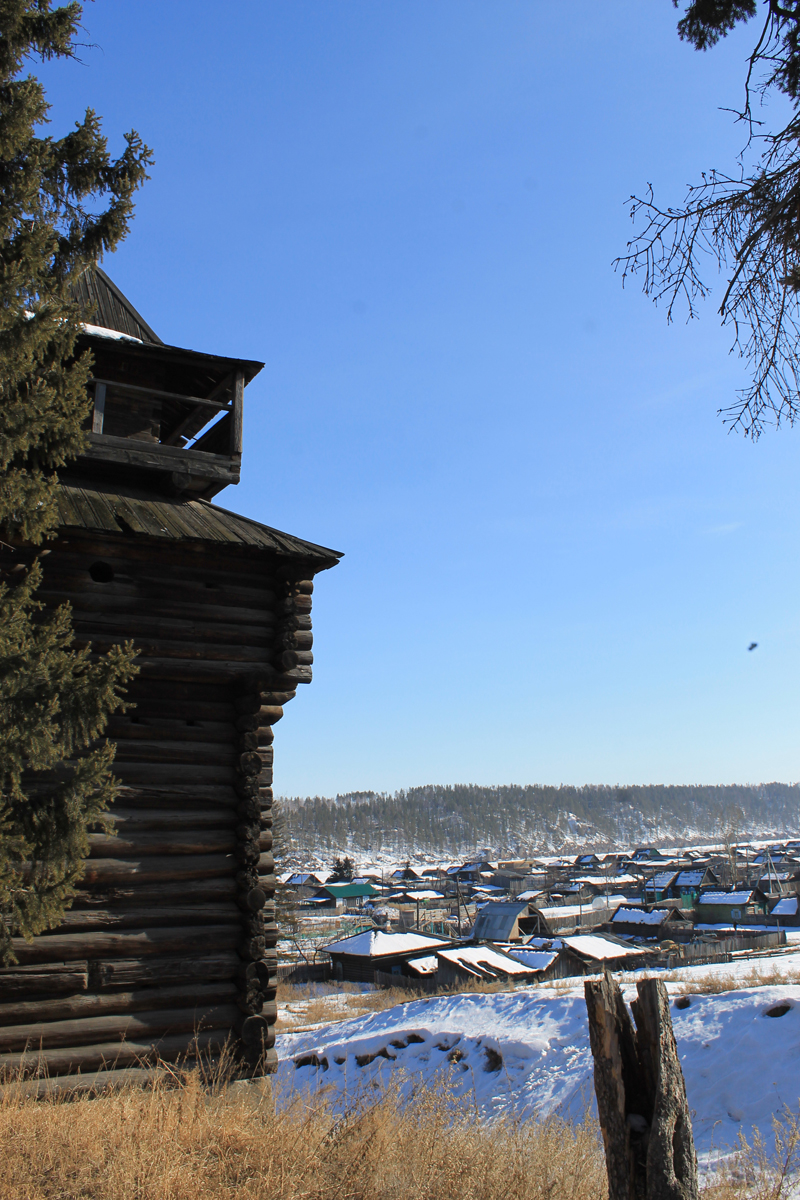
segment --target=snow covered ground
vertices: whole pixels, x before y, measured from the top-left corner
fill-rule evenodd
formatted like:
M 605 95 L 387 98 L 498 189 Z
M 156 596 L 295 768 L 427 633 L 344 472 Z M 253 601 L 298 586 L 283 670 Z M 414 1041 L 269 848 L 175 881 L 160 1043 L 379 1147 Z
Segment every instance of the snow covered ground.
M 342 1100 L 370 1084 L 397 1079 L 405 1089 L 447 1071 L 458 1093 L 472 1098 L 483 1115 L 556 1113 L 579 1120 L 593 1100 L 592 1068 L 582 981 L 567 987 L 562 983 L 491 994 L 463 993 L 413 1001 L 388 1010 L 301 1032 L 278 1035 L 280 1085 L 288 1089 L 329 1089 Z M 699 1155 L 707 1161 L 734 1145 L 740 1129 L 749 1136 L 756 1127 L 769 1138 L 772 1118 L 787 1106 L 796 1111 L 800 1097 L 800 984 L 781 983 L 692 996 L 688 1007 L 671 1010 L 685 1077 Z M 800 971 L 800 953 L 731 965 L 683 968 L 680 981 L 666 983 L 674 999 L 712 975 L 746 979 L 753 969 L 791 973 Z M 634 984 L 623 984 L 628 1001 L 636 994 Z M 782 1016 L 767 1015 L 779 1006 L 789 1006 Z

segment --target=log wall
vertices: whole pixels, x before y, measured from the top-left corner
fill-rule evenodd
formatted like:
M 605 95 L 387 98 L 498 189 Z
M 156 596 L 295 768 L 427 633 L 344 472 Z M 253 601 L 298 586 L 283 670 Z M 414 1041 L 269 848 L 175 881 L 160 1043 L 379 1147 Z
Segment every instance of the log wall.
M 34 1074 L 64 1075 L 129 1066 L 154 1055 L 173 1062 L 199 1051 L 215 1054 L 228 1042 L 246 1072 L 274 1063 L 277 970 L 271 825 L 273 730 L 299 683 L 311 680 L 311 570 L 254 549 L 66 530 L 44 558 L 43 600 L 72 605 L 77 639 L 98 653 L 130 637 L 139 651 L 140 672 L 128 695 L 135 706 L 111 719 L 107 734 L 116 744 L 115 774 L 121 785 L 112 813 L 114 829 L 94 832 L 78 899 L 59 928 L 27 942 L 15 940 L 18 965 L 0 970 L 0 1071 L 25 1065 Z

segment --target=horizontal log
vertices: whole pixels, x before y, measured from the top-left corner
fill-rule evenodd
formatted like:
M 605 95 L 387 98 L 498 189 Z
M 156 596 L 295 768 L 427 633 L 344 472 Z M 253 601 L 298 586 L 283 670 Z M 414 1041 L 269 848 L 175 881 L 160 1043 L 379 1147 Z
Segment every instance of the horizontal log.
M 143 1089 L 173 1074 L 174 1068 L 158 1067 L 129 1067 L 115 1070 L 90 1071 L 86 1074 L 64 1075 L 35 1079 L 17 1080 L 0 1087 L 0 1099 L 10 1099 L 17 1103 L 21 1099 L 50 1099 L 73 1098 L 82 1094 L 104 1094 L 112 1091 L 132 1088 Z
M 312 666 L 314 660 L 312 651 L 302 650 L 285 650 L 279 655 L 278 662 L 280 667 L 286 670 L 292 670 L 299 667 L 308 667 Z
M 269 647 L 252 647 L 242 644 L 230 644 L 207 641 L 179 641 L 166 638 L 133 636 L 132 641 L 141 658 L 148 657 L 210 662 L 228 661 L 240 664 L 271 664 L 274 656 Z M 112 637 L 92 631 L 91 636 L 83 634 L 75 638 L 75 645 L 82 648 L 90 643 L 94 653 L 102 655 L 125 638 Z M 303 655 L 308 652 L 296 652 Z
M 267 1040 L 270 1029 L 270 1024 L 267 1017 L 252 1015 L 244 1018 L 239 1025 L 237 1033 L 246 1046 L 259 1045 Z
M 187 743 L 202 743 L 206 742 L 232 744 L 241 735 L 234 724 L 220 721 L 207 721 L 185 716 L 181 707 L 178 716 L 174 705 L 169 717 L 152 715 L 148 710 L 148 705 L 140 703 L 126 713 L 112 716 L 106 728 L 107 736 L 118 742 L 122 740 L 167 741 L 177 741 Z
M 263 765 L 261 757 L 256 751 L 246 751 L 237 755 L 235 764 L 238 774 L 245 776 L 254 776 L 260 773 Z
M 154 620 L 171 619 L 207 622 L 211 625 L 239 623 L 256 626 L 263 624 L 273 626 L 277 619 L 273 609 L 267 606 L 251 607 L 205 602 L 205 598 L 149 600 L 144 602 L 128 595 L 110 596 L 98 591 L 48 589 L 45 585 L 38 594 L 46 597 L 49 604 L 68 602 L 75 614 L 114 613 L 120 616 L 137 611 L 143 611 Z M 298 617 L 291 620 L 305 620 L 310 618 Z
M 258 887 L 254 887 L 244 891 L 240 892 L 237 898 L 237 902 L 240 909 L 245 912 L 254 913 L 260 912 L 264 907 L 267 898 L 264 890 Z
M 90 966 L 90 987 L 94 990 L 152 985 L 165 986 L 169 984 L 184 986 L 194 982 L 202 983 L 220 980 L 235 980 L 242 962 L 232 948 L 228 951 L 213 954 L 156 956 L 141 958 L 117 958 L 93 961 Z
M 20 1099 L 42 1099 L 71 1098 L 83 1094 L 97 1095 L 132 1087 L 143 1088 L 167 1077 L 172 1081 L 176 1071 L 176 1067 L 134 1067 L 100 1070 L 87 1069 L 85 1073 L 75 1074 L 60 1074 L 52 1077 L 34 1078 L 0 1087 L 0 1098 L 7 1096 L 16 1102 Z M 269 1047 L 263 1056 L 260 1073 L 268 1074 L 277 1070 L 277 1052 Z M 238 1069 L 234 1068 L 231 1080 L 252 1077 L 252 1070 L 241 1064 Z M 202 1053 L 202 1061 L 207 1064 L 209 1055 Z
M 264 706 L 259 707 L 257 712 L 240 716 L 235 723 L 236 729 L 241 732 L 259 731 L 263 727 L 270 727 L 277 723 L 283 716 L 283 708 L 279 706 Z
M 86 859 L 80 886 L 95 885 L 123 885 L 137 880 L 141 882 L 204 880 L 234 874 L 237 868 L 233 855 L 217 855 L 155 856 L 138 859 Z
M 197 1004 L 192 1007 L 142 1011 L 138 1013 L 122 1013 L 53 1021 L 42 1021 L 10 1026 L 0 1026 L 0 1054 L 16 1051 L 45 1049 L 95 1043 L 128 1038 L 136 1040 L 155 1039 L 170 1034 L 199 1032 L 206 1028 L 234 1027 L 240 1020 L 241 1014 L 236 1004 Z
M 239 734 L 239 745 L 242 750 L 253 750 L 257 751 L 271 745 L 274 739 L 274 734 L 270 726 L 258 728 L 250 732 L 244 732 Z
M 161 546 L 153 540 L 138 542 L 126 539 L 116 544 L 105 539 L 94 539 L 79 543 L 71 538 L 69 544 L 62 542 L 53 543 L 51 558 L 53 565 L 77 571 L 83 570 L 88 558 L 92 561 L 99 558 L 123 572 L 140 573 L 157 578 L 153 568 L 163 569 L 173 578 L 191 582 L 198 579 L 221 585 L 231 582 L 231 575 L 261 589 L 271 590 L 272 597 L 277 600 L 277 577 L 265 561 L 263 551 L 250 558 L 236 551 L 220 554 L 221 544 L 203 543 L 197 553 L 189 555 L 182 553 L 183 543 L 171 542 Z
M 134 958 L 150 955 L 163 955 L 172 951 L 187 957 L 197 953 L 232 949 L 240 939 L 241 925 L 229 923 L 185 928 L 143 929 L 120 932 L 102 931 L 39 935 L 29 944 L 21 938 L 12 938 L 10 943 L 20 964 L 103 958 L 112 955 Z
M 312 649 L 313 643 L 313 635 L 310 630 L 288 629 L 284 627 L 277 640 L 277 644 L 284 650 L 308 650 Z
M 223 922 L 235 924 L 241 915 L 241 909 L 233 898 L 202 904 L 169 905 L 162 903 L 147 907 L 119 904 L 113 908 L 71 908 L 64 915 L 58 927 L 59 932 L 75 932 L 83 930 L 122 929 L 150 929 L 160 927 L 199 925 L 211 925 Z
M 258 714 L 265 708 L 284 707 L 295 696 L 296 692 L 294 685 L 289 689 L 282 691 L 272 688 L 271 684 L 262 686 L 256 691 L 255 689 L 243 691 L 234 697 L 234 706 L 238 714 L 247 715 Z M 275 679 L 279 678 L 276 674 Z
M 276 676 L 273 686 L 287 690 L 291 689 L 294 694 L 297 684 L 306 684 L 311 682 L 312 678 L 312 668 L 309 666 L 298 666 L 290 670 L 283 668 L 280 675 Z
M 136 676 L 128 686 L 127 695 L 133 700 L 146 702 L 149 707 L 148 711 L 159 712 L 166 716 L 174 715 L 178 711 L 187 718 L 196 715 L 188 709 L 195 705 L 212 707 L 209 719 L 225 720 L 235 720 L 237 712 L 230 689 L 214 681 L 207 684 L 190 683 L 174 680 L 149 680 Z M 220 715 L 214 717 L 213 710 L 217 710 Z M 175 704 L 176 700 L 181 703 L 178 709 Z
M 141 657 L 138 662 L 141 680 L 168 680 L 172 682 L 201 683 L 238 682 L 245 687 L 253 678 L 253 664 L 230 660 L 202 661 L 194 661 L 183 659 L 152 657 Z M 266 670 L 266 663 L 260 669 L 261 675 Z
M 237 841 L 233 830 L 201 830 L 193 834 L 187 830 L 171 833 L 165 830 L 150 833 L 134 832 L 112 836 L 100 833 L 89 834 L 89 858 L 122 858 L 128 856 L 137 858 L 144 855 L 157 855 L 162 856 L 187 855 L 226 854 L 235 851 Z
M 113 764 L 113 774 L 123 783 L 129 786 L 160 784 L 163 788 L 169 785 L 194 782 L 203 785 L 218 784 L 233 785 L 235 781 L 235 774 L 232 767 L 190 763 L 165 763 L 131 762 L 121 760 Z
M 203 902 L 223 903 L 237 898 L 240 890 L 233 874 L 214 878 L 205 877 L 198 880 L 175 880 L 171 873 L 167 873 L 155 880 L 141 880 L 135 877 L 115 885 L 98 885 L 79 893 L 71 911 L 112 906 L 147 906 L 151 904 L 200 906 Z
M 43 587 L 38 594 L 48 593 L 48 598 L 60 602 L 61 598 L 75 592 L 94 591 L 97 595 L 136 601 L 177 603 L 182 600 L 197 604 L 212 604 L 218 607 L 234 606 L 261 611 L 271 611 L 275 603 L 269 590 L 237 584 L 218 585 L 208 588 L 201 578 L 189 581 L 166 577 L 162 579 L 153 578 L 152 574 L 135 576 L 121 573 L 110 582 L 101 584 L 94 583 L 88 573 L 88 562 L 86 571 L 57 571 L 50 567 L 45 574 Z
M 306 579 L 308 580 L 297 581 L 294 585 L 294 587 L 298 593 L 310 596 L 313 592 L 314 588 L 314 583 L 313 579 Z
M 60 1048 L 24 1053 L 14 1052 L 0 1055 L 0 1075 L 21 1069 L 51 1076 L 98 1070 L 159 1059 L 166 1062 L 180 1061 L 198 1054 L 218 1053 L 233 1040 L 230 1027 L 226 1026 L 221 1029 L 202 1032 L 197 1036 L 192 1032 L 139 1040 L 133 1039 L 121 1043 L 117 1040 L 102 1044 Z
M 83 993 L 44 999 L 10 1003 L 0 1003 L 0 1030 L 6 1030 L 14 1026 L 42 1022 L 73 1020 L 90 1016 L 121 1014 L 174 1007 L 185 1009 L 191 1005 L 236 1004 L 239 987 L 235 981 L 225 980 L 211 983 L 193 983 L 187 986 L 154 987 L 109 993 Z
M 0 969 L 0 1001 L 10 1000 L 21 996 L 58 993 L 73 993 L 85 990 L 88 985 L 88 962 L 84 961 L 44 963 L 31 966 L 16 966 Z
M 163 638 L 178 640 L 208 641 L 224 643 L 240 643 L 252 646 L 271 645 L 275 635 L 273 615 L 265 612 L 261 620 L 247 623 L 242 621 L 210 622 L 204 616 L 198 619 L 157 617 L 137 604 L 128 611 L 110 612 L 106 609 L 90 613 L 73 610 L 73 625 L 80 631 L 87 630 L 119 639 L 128 637 Z M 308 632 L 302 631 L 295 634 L 295 638 L 307 638 L 311 636 Z
M 142 740 L 123 739 L 116 742 L 117 749 L 115 763 L 143 762 L 164 763 L 186 763 L 195 765 L 226 766 L 234 764 L 237 756 L 237 751 L 231 743 L 200 742 L 171 740 Z
M 283 616 L 280 622 L 280 628 L 287 631 L 296 630 L 311 630 L 312 626 L 312 619 L 310 614 L 293 614 Z
M 277 1020 L 277 1002 L 274 995 L 261 999 L 263 994 L 260 990 L 255 992 L 251 1002 L 243 995 L 238 996 L 237 1006 L 243 1016 L 257 1016 L 266 1022 L 267 1026 L 274 1026 Z M 243 1042 L 241 1026 L 238 1031 L 239 1036 Z
M 188 462 L 201 478 L 216 481 L 223 486 L 239 481 L 239 461 L 231 456 L 173 447 L 156 443 L 145 443 L 124 437 L 89 433 L 89 449 L 93 460 L 101 460 L 107 463 L 159 471 L 172 470 L 186 470 Z
M 110 810 L 117 836 L 122 837 L 136 834 L 140 831 L 148 831 L 161 829 L 170 831 L 183 830 L 227 829 L 233 827 L 237 818 L 231 807 L 202 808 L 192 804 L 192 800 L 187 800 L 185 808 L 130 808 L 115 802 Z
M 184 810 L 187 806 L 198 811 L 213 811 L 218 807 L 235 808 L 240 801 L 232 786 L 200 783 L 185 784 L 177 783 L 165 788 L 156 784 L 128 785 L 121 786 L 118 791 L 118 799 L 112 807 L 112 811 L 116 811 L 118 805 L 128 809 L 148 809 L 156 810 L 162 807 L 170 811 Z

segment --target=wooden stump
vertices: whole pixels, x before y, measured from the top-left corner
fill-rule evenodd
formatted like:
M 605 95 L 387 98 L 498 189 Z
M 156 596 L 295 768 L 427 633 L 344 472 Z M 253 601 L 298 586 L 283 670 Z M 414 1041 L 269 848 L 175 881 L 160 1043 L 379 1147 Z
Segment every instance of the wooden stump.
M 697 1162 L 684 1082 L 671 1023 L 667 993 L 663 983 L 652 978 L 637 983 L 638 999 L 632 1003 L 635 1029 L 617 983 L 608 972 L 600 982 L 586 981 L 585 988 L 599 1119 L 605 1147 L 610 1200 L 698 1200 Z

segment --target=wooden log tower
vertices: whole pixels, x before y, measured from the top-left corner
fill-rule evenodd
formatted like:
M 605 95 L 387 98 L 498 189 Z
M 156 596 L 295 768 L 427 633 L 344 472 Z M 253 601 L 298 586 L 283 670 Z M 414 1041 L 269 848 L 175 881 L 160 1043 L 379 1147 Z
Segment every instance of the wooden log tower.
M 122 786 L 112 810 L 114 834 L 94 833 L 78 898 L 60 927 L 27 942 L 15 939 L 18 965 L 0 970 L 0 1077 L 22 1067 L 30 1076 L 112 1080 L 159 1058 L 170 1063 L 219 1053 L 226 1044 L 244 1075 L 274 1066 L 276 939 L 271 829 L 273 729 L 299 685 L 311 682 L 313 576 L 335 565 L 342 555 L 215 506 L 212 497 L 241 474 L 243 390 L 264 364 L 165 346 L 102 270 L 85 275 L 80 288 L 96 314 L 79 341 L 94 354 L 94 407 L 89 448 L 61 474 L 59 535 L 45 547 L 41 596 L 48 604 L 71 603 L 77 639 L 97 653 L 128 638 L 138 647 L 140 672 L 128 693 L 135 706 L 112 719 L 107 733 L 117 746 L 114 771 Z M 21 544 L 5 562 L 28 564 L 36 551 Z

